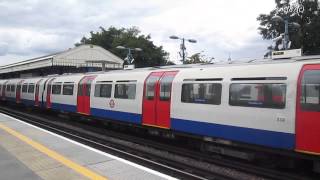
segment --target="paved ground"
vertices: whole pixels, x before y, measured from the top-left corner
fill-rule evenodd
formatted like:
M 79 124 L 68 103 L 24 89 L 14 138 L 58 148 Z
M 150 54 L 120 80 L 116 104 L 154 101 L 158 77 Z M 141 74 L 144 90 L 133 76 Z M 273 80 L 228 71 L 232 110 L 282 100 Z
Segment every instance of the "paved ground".
M 27 167 L 20 161 L 8 152 L 7 150 L 0 146 L 0 179 L 3 180 L 35 180 L 42 179 Z

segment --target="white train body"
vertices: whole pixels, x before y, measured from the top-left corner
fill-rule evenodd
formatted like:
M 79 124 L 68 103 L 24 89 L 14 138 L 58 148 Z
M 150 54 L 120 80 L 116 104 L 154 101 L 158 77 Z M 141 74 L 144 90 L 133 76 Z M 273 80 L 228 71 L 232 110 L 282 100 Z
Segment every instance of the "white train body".
M 275 148 L 294 150 L 303 152 L 320 153 L 320 143 L 313 134 L 320 135 L 320 122 L 314 124 L 316 129 L 309 133 L 307 129 L 309 125 L 304 123 L 303 117 L 310 119 L 316 118 L 320 115 L 318 111 L 303 114 L 301 99 L 305 101 L 304 106 L 312 106 L 320 100 L 316 90 L 320 84 L 316 84 L 320 70 L 320 57 L 305 57 L 305 60 L 291 60 L 223 65 L 192 66 L 154 69 L 154 68 L 123 71 L 113 71 L 104 73 L 65 75 L 50 77 L 26 79 L 4 80 L 0 81 L 2 89 L 10 85 L 10 91 L 5 93 L 5 98 L 13 100 L 17 93 L 11 90 L 11 85 L 16 85 L 22 81 L 22 85 L 27 84 L 39 84 L 39 106 L 67 112 L 78 113 L 108 119 L 141 125 L 146 127 L 151 126 L 164 129 L 169 129 L 175 132 L 182 132 L 204 137 L 209 137 Z M 28 101 L 28 106 L 35 100 L 36 94 L 21 93 L 22 102 Z M 303 98 L 299 95 L 312 91 L 314 95 Z M 309 85 L 307 80 L 303 80 L 308 74 L 310 81 Z M 306 92 L 302 86 L 309 88 Z

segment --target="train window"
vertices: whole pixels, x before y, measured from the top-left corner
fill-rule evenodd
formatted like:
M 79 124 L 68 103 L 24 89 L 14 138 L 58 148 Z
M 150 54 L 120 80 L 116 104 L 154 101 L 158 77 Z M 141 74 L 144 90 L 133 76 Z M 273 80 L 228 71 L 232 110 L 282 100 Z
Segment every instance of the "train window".
M 61 94 L 61 85 L 59 84 L 53 84 L 52 87 L 52 94 Z
M 281 109 L 285 107 L 286 93 L 286 84 L 276 83 L 236 83 L 230 85 L 229 100 L 229 104 L 233 106 L 242 106 L 253 107 L 270 108 L 274 108 Z
M 6 86 L 6 91 L 10 91 L 10 85 L 8 83 Z
M 136 84 L 116 84 L 115 87 L 115 93 L 114 97 L 116 98 L 125 99 L 135 99 L 136 91 Z
M 320 70 L 309 70 L 305 71 L 302 79 L 301 88 L 301 94 L 300 101 L 302 110 L 307 111 L 320 111 Z
M 64 84 L 63 87 L 63 95 L 73 95 L 74 84 Z
M 189 103 L 206 104 L 212 104 L 217 105 L 221 104 L 221 93 L 222 85 L 218 83 L 186 83 L 182 85 L 181 101 L 185 103 Z
M 28 84 L 23 84 L 22 88 L 22 92 L 25 93 L 26 93 L 28 88 Z
M 10 91 L 13 92 L 15 91 L 15 85 L 11 85 Z
M 34 84 L 29 84 L 28 89 L 28 93 L 34 93 Z
M 174 76 L 166 76 L 162 78 L 160 82 L 160 100 L 163 101 L 168 101 L 170 100 L 171 92 L 171 86 Z
M 78 86 L 78 96 L 82 96 L 83 95 L 82 90 L 83 92 L 83 87 L 82 83 L 79 83 Z
M 90 78 L 88 81 L 87 79 L 86 86 L 86 96 L 90 96 L 91 88 L 91 84 L 92 80 Z
M 110 98 L 111 96 L 112 84 L 97 84 L 95 85 L 95 89 L 94 96 L 97 97 L 103 97 Z
M 155 93 L 155 89 L 156 83 L 159 79 L 161 77 L 155 76 L 151 76 L 147 79 L 146 86 L 146 91 L 145 98 L 149 100 L 153 100 Z

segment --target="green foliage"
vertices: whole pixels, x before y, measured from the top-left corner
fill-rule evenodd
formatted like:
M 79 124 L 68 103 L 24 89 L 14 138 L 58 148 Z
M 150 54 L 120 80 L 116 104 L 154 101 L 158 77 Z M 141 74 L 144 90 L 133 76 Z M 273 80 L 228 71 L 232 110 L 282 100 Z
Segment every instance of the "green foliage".
M 195 54 L 194 54 L 189 57 L 185 60 L 184 64 L 191 64 L 206 63 L 211 63 L 214 58 L 208 59 L 205 55 L 201 55 L 201 53 L 197 53 Z
M 311 1 L 307 0 L 301 0 L 301 5 L 305 8 L 303 13 L 290 12 L 287 14 L 290 22 L 294 22 L 298 23 L 301 27 L 297 29 L 289 26 L 289 36 L 291 43 L 291 49 L 299 48 L 303 49 L 304 54 L 320 54 L 320 35 L 319 31 L 320 27 L 320 10 L 318 0 Z M 284 33 L 284 22 L 277 22 L 272 20 L 272 16 L 278 15 L 285 18 L 286 14 L 282 11 L 278 11 L 285 6 L 280 4 L 280 0 L 275 0 L 276 6 L 269 14 L 260 14 L 257 19 L 260 23 L 260 27 L 258 29 L 264 40 L 265 39 L 272 39 L 279 36 L 282 33 Z M 277 46 L 280 42 L 276 43 L 277 48 Z M 290 0 L 286 1 L 291 2 Z M 276 47 L 275 50 L 278 50 Z
M 127 28 L 122 28 L 118 29 L 114 27 L 109 27 L 106 31 L 106 29 L 100 26 L 100 31 L 96 32 L 90 32 L 90 38 L 83 37 L 80 42 L 75 44 L 77 46 L 84 44 L 89 44 L 98 45 L 108 50 L 123 59 L 127 56 L 127 50 L 119 49 L 115 48 L 118 46 L 122 46 L 130 48 L 140 48 L 143 50 L 140 52 L 133 52 L 132 54 L 134 59 L 135 59 L 134 63 L 136 67 L 145 67 L 166 65 L 168 62 L 171 63 L 168 59 L 168 52 L 164 51 L 162 46 L 159 47 L 155 46 L 151 40 L 151 35 L 141 35 L 141 33 L 137 27 Z

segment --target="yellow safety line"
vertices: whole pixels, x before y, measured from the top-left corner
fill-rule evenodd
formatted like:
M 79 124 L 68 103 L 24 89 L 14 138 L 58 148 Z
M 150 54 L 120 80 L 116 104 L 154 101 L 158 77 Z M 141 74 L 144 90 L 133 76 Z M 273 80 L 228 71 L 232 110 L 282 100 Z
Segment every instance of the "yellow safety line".
M 8 127 L 0 123 L 0 128 L 4 130 L 10 134 L 16 137 L 26 143 L 30 145 L 34 148 L 43 153 L 54 159 L 68 167 L 85 176 L 91 179 L 100 180 L 106 180 L 108 179 L 104 177 L 100 175 L 99 175 L 92 171 L 72 161 L 56 152 L 33 140 L 27 137 Z

